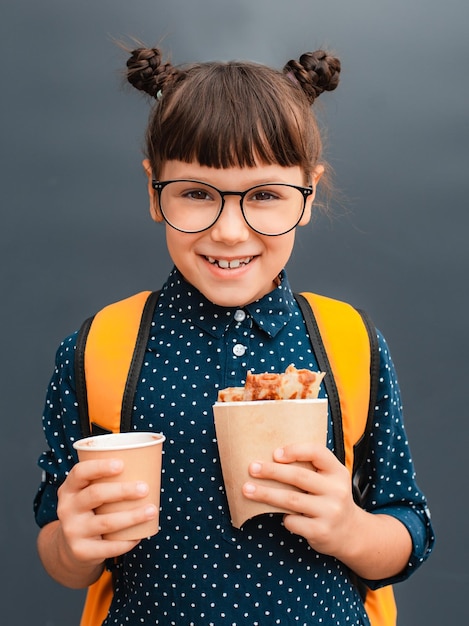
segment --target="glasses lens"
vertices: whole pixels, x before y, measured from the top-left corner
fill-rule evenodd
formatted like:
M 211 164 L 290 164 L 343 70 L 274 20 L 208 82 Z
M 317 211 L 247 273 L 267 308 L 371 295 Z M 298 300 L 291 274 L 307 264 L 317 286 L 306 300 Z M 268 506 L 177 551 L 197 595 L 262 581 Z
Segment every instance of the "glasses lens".
M 305 205 L 305 197 L 300 189 L 284 184 L 270 184 L 257 186 L 248 191 L 243 200 L 243 210 L 246 221 L 254 230 L 267 235 L 278 235 L 292 230 L 298 223 L 303 213 Z
M 167 222 L 176 229 L 187 232 L 197 232 L 207 229 L 217 220 L 222 204 L 222 199 L 218 191 L 209 185 L 198 182 L 181 180 L 167 183 L 160 192 L 160 208 Z

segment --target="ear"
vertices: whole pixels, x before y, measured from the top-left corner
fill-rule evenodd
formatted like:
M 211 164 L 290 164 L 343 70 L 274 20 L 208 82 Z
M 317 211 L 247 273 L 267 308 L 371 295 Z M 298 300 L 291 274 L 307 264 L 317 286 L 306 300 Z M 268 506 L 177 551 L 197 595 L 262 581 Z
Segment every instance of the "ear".
M 152 218 L 155 222 L 162 222 L 163 218 L 159 210 L 157 192 L 153 189 L 152 185 L 153 175 L 149 159 L 144 159 L 142 163 L 145 173 L 147 177 L 147 187 L 149 199 L 149 206 L 150 214 Z
M 316 165 L 311 174 L 311 184 L 313 191 L 311 195 L 307 199 L 304 213 L 300 222 L 299 223 L 300 226 L 303 226 L 310 222 L 311 217 L 312 207 L 316 195 L 316 191 L 317 185 L 325 170 L 324 166 L 321 164 Z

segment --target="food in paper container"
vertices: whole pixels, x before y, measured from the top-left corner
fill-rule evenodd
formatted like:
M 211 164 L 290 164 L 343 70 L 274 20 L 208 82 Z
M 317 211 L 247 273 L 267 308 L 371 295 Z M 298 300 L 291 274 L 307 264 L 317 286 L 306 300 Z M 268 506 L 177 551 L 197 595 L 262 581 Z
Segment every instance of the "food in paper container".
M 319 388 L 325 373 L 296 368 L 291 364 L 283 374 L 268 373 L 258 374 L 247 373 L 245 387 L 231 387 L 219 391 L 218 400 L 213 406 L 216 434 L 224 482 L 233 526 L 239 529 L 247 519 L 266 513 L 287 513 L 291 511 L 245 498 L 242 492 L 242 486 L 247 481 L 258 482 L 247 471 L 252 460 L 271 461 L 273 452 L 278 447 L 297 442 L 315 442 L 326 446 L 328 412 L 326 399 L 318 399 Z M 262 484 L 277 488 L 299 491 L 296 487 L 262 479 Z M 311 469 L 311 463 L 298 461 L 295 465 Z

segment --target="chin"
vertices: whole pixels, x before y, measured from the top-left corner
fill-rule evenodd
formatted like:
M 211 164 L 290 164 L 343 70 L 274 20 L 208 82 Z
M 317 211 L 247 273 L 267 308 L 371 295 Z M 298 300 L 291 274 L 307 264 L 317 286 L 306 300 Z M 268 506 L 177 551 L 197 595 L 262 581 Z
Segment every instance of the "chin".
M 250 293 L 245 290 L 247 289 L 239 289 L 223 293 L 223 290 L 219 290 L 204 294 L 206 298 L 216 305 L 228 308 L 240 308 L 249 304 L 257 300 L 267 293 L 271 291 L 272 287 L 270 289 L 255 293 Z

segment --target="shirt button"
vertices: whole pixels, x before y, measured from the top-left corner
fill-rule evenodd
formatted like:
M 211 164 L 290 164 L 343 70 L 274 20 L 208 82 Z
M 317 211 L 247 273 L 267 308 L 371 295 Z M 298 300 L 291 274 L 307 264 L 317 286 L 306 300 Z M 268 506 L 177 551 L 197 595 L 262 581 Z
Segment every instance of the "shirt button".
M 240 344 L 236 344 L 233 348 L 233 354 L 239 357 L 244 355 L 246 351 L 247 348 L 244 345 Z
M 242 309 L 238 309 L 234 314 L 234 319 L 238 322 L 242 322 L 246 318 L 246 314 Z

